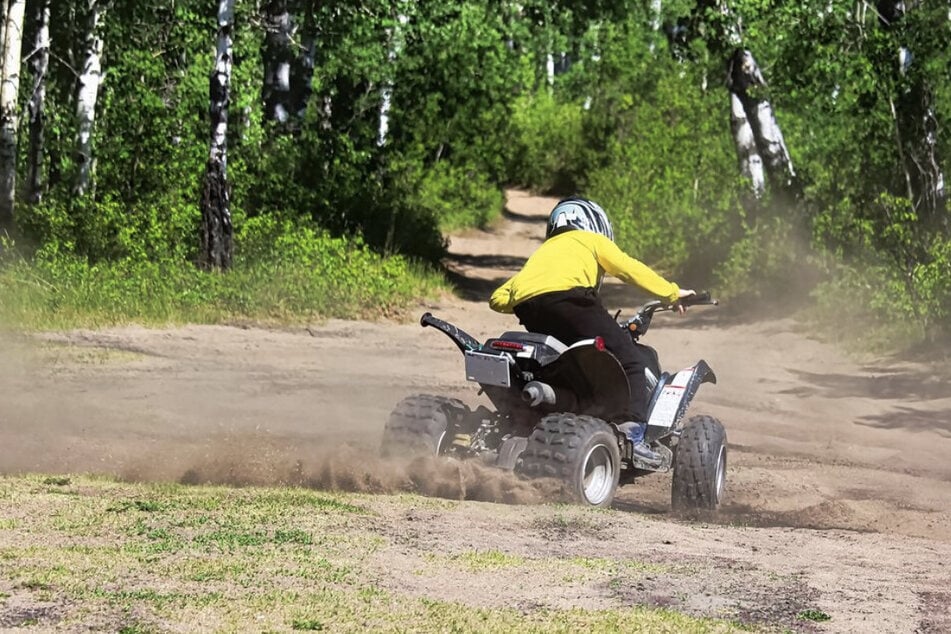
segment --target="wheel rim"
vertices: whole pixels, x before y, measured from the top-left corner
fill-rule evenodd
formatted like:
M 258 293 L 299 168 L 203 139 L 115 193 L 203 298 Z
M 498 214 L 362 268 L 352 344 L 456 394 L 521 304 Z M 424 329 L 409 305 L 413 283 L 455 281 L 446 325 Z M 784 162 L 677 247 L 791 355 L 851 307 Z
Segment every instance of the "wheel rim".
M 726 457 L 726 447 L 721 445 L 719 450 L 716 464 L 715 485 L 715 504 L 719 504 L 721 500 L 725 485 Z
M 434 454 L 438 456 L 441 453 L 442 447 L 447 435 L 447 430 L 444 430 L 437 438 L 435 444 L 435 448 Z
M 609 450 L 605 445 L 597 445 L 589 450 L 583 462 L 582 492 L 585 499 L 589 504 L 596 505 L 605 501 L 610 495 L 614 486 L 615 465 Z

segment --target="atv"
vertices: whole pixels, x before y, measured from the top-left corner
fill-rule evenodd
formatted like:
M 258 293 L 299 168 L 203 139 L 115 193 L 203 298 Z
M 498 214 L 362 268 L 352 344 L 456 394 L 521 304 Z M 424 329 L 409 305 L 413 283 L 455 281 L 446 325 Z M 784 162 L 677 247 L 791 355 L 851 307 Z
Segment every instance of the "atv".
M 433 327 L 447 335 L 464 355 L 466 379 L 478 383 L 494 409 L 481 405 L 474 410 L 458 399 L 431 395 L 412 395 L 398 403 L 386 423 L 381 450 L 384 456 L 444 455 L 459 458 L 475 458 L 531 478 L 557 478 L 575 501 L 598 508 L 611 505 L 618 487 L 650 473 L 672 471 L 671 503 L 675 510 L 715 510 L 721 502 L 725 484 L 727 441 L 723 425 L 713 416 L 701 415 L 685 419 L 687 409 L 701 384 L 717 382 L 714 373 L 704 360 L 673 374 L 661 371 L 656 350 L 639 343 L 656 313 L 677 309 L 677 305 L 656 300 L 644 304 L 632 317 L 618 323 L 650 357 L 646 373 L 649 396 L 648 424 L 644 439 L 662 459 L 650 465 L 633 454 L 631 443 L 619 429 L 615 414 L 626 410 L 630 396 L 627 378 L 618 360 L 605 347 L 600 337 L 566 345 L 551 336 L 528 332 L 508 332 L 482 343 L 453 325 L 426 313 L 420 319 L 422 327 Z M 681 306 L 718 305 L 707 292 L 679 300 Z

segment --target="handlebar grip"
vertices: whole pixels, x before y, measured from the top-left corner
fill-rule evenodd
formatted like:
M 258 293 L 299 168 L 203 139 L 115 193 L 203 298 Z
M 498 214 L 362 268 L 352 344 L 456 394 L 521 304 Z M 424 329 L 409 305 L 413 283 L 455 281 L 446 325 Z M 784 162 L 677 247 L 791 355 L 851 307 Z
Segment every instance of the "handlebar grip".
M 710 291 L 703 291 L 681 299 L 680 302 L 682 306 L 699 305 L 707 304 L 710 305 L 718 305 L 718 300 L 712 298 Z

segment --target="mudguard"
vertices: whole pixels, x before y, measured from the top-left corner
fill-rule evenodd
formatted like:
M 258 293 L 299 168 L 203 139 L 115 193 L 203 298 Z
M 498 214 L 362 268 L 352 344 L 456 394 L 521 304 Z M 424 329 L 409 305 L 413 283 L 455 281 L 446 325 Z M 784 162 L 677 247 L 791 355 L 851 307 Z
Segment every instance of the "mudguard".
M 648 441 L 667 435 L 676 429 L 685 414 L 690 402 L 702 383 L 708 382 L 716 383 L 716 376 L 704 360 L 699 360 L 696 365 L 682 370 L 668 379 L 665 383 L 658 385 L 657 392 L 653 399 L 653 404 L 648 417 L 648 426 L 645 436 Z
M 572 345 L 555 361 L 543 367 L 538 374 L 538 378 L 556 388 L 560 387 L 576 394 L 578 399 L 577 408 L 571 410 L 577 413 L 591 415 L 607 420 L 613 419 L 627 411 L 630 399 L 630 392 L 627 378 L 619 361 L 611 352 L 595 345 L 594 340 L 583 340 Z
M 428 326 L 433 327 L 447 335 L 464 354 L 467 351 L 476 351 L 482 349 L 482 344 L 472 336 L 455 326 L 449 323 L 435 317 L 428 312 L 423 314 L 420 320 L 420 324 L 423 328 Z

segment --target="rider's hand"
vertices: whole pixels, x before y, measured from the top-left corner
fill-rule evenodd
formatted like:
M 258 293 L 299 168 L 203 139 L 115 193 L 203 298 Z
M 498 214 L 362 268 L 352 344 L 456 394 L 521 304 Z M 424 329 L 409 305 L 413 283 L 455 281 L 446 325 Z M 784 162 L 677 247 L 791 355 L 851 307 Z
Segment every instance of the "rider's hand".
M 679 292 L 678 300 L 676 305 L 678 313 L 681 315 L 685 314 L 686 310 L 686 307 L 678 301 L 687 297 L 693 296 L 697 293 L 693 290 L 687 289 L 680 289 Z

